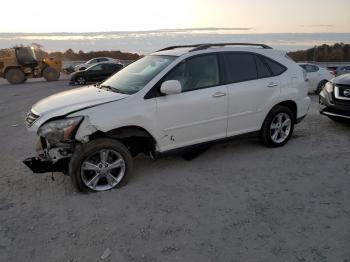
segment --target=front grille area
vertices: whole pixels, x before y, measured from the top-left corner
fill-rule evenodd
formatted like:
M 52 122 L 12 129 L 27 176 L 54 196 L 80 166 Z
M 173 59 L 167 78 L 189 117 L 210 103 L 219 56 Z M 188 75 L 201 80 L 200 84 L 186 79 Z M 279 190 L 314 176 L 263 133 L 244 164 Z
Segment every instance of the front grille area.
M 31 110 L 26 116 L 25 121 L 28 128 L 30 128 L 33 124 L 39 117 L 39 115 L 34 114 Z
M 341 100 L 343 102 L 347 104 L 350 104 L 350 86 L 348 85 L 336 85 L 335 88 L 335 97 L 337 100 Z

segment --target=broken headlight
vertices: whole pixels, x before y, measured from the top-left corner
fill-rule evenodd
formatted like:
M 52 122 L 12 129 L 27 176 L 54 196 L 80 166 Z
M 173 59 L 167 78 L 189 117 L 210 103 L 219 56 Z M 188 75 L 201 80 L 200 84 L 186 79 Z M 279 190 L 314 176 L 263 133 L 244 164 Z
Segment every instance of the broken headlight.
M 51 121 L 47 123 L 40 127 L 38 131 L 38 135 L 47 139 L 54 142 L 67 141 L 71 139 L 74 133 L 81 122 L 83 118 L 84 117 L 71 117 L 73 118 L 68 118 L 64 119 Z
M 325 88 L 328 93 L 332 93 L 334 90 L 334 84 L 331 82 L 327 82 L 325 86 Z

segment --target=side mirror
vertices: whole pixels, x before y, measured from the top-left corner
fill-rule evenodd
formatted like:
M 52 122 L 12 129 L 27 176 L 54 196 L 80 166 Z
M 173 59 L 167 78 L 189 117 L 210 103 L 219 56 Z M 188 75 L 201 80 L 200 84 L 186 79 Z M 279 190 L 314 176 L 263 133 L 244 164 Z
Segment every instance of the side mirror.
M 161 93 L 167 95 L 177 94 L 181 93 L 182 89 L 181 83 L 177 80 L 170 80 L 163 82 L 160 89 Z

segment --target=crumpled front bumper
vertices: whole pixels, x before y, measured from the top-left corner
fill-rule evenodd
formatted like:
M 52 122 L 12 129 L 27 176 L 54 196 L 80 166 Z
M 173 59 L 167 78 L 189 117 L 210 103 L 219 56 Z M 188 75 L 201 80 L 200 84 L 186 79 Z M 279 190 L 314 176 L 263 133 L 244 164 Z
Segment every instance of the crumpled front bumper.
M 344 100 L 345 101 L 338 100 L 334 98 L 334 94 L 327 93 L 323 91 L 322 91 L 319 97 L 319 109 L 320 113 L 327 116 L 336 117 L 347 119 L 350 119 L 350 103 Z
M 44 159 L 40 157 L 28 157 L 30 158 L 26 158 L 23 162 L 33 173 L 42 173 L 55 172 L 59 172 L 68 173 L 69 159 L 63 159 L 54 163 L 51 161 Z

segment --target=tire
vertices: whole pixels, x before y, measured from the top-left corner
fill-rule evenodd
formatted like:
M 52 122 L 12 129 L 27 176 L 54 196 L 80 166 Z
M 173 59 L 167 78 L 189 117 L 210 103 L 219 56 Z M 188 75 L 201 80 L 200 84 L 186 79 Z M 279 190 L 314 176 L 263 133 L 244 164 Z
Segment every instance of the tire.
M 85 144 L 82 144 L 73 154 L 69 166 L 69 174 L 72 180 L 73 185 L 80 191 L 85 192 L 91 192 L 106 191 L 115 188 L 119 188 L 125 185 L 128 181 L 132 171 L 133 161 L 129 150 L 121 143 L 113 139 L 104 138 L 100 138 Z
M 260 131 L 260 136 L 261 142 L 265 145 L 269 147 L 279 147 L 285 145 L 288 141 L 292 135 L 294 128 L 295 118 L 293 113 L 288 107 L 277 105 L 270 111 L 264 122 Z
M 44 77 L 46 81 L 56 81 L 58 80 L 60 76 L 60 72 L 55 69 L 51 67 L 46 67 L 43 71 L 43 77 Z
M 326 80 L 322 80 L 318 85 L 315 91 L 315 94 L 318 95 L 319 95 L 323 88 L 325 86 L 328 81 Z
M 26 78 L 25 75 L 22 70 L 21 70 L 17 68 L 12 68 L 14 69 L 9 69 L 6 73 L 5 77 L 9 83 L 14 84 L 19 84 L 24 83 Z
M 87 81 L 86 82 L 86 78 L 82 76 L 78 76 L 75 81 L 76 84 L 79 85 L 85 85 Z

